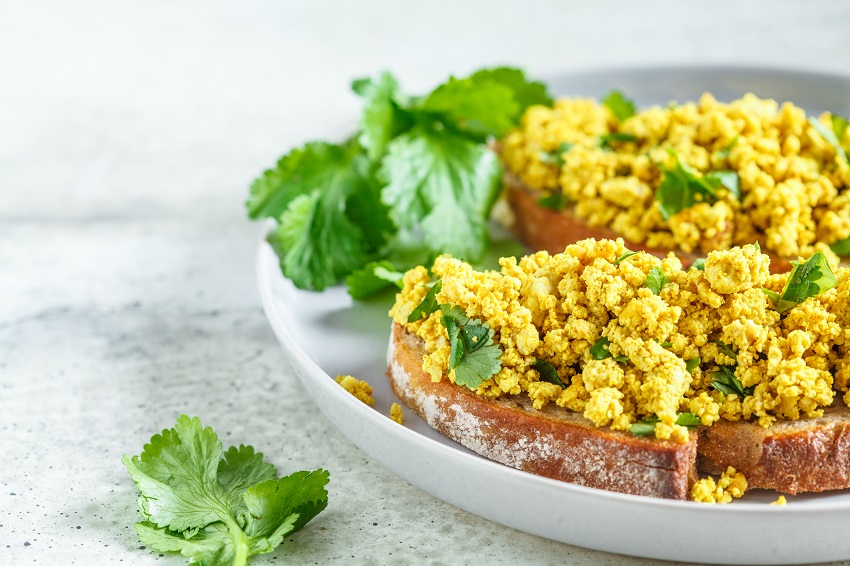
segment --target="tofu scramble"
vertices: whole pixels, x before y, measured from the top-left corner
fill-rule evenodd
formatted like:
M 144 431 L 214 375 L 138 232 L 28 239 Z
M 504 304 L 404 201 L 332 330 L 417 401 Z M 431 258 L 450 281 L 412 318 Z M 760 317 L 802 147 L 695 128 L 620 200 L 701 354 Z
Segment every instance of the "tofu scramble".
M 507 169 L 518 176 L 529 188 L 564 195 L 573 213 L 595 227 L 608 227 L 628 240 L 652 247 L 706 252 L 759 241 L 767 250 L 783 257 L 808 256 L 819 250 L 829 254 L 828 245 L 850 238 L 850 165 L 845 154 L 850 152 L 850 130 L 842 117 L 837 150 L 810 122 L 802 108 L 749 94 L 727 104 L 706 93 L 697 102 L 644 109 L 620 122 L 609 107 L 587 98 L 562 98 L 551 107 L 533 106 L 526 111 L 519 127 L 506 135 L 501 142 L 501 155 Z M 665 218 L 655 198 L 665 170 L 675 166 L 677 159 L 700 175 L 723 170 L 736 175 L 740 198 L 724 184 L 717 192 L 715 202 L 699 202 Z M 824 129 L 831 129 L 832 114 L 826 113 L 817 118 Z
M 790 274 L 769 274 L 769 259 L 755 244 L 707 254 L 703 269 L 682 269 L 680 261 L 671 254 L 663 261 L 647 253 L 630 254 L 622 240 L 581 241 L 554 255 L 542 251 L 520 258 L 501 258 L 501 271 L 475 271 L 469 264 L 446 256 L 438 257 L 431 270 L 441 282 L 436 301 L 462 308 L 468 317 L 487 323 L 501 351 L 501 368 L 473 390 L 480 396 L 527 395 L 538 409 L 550 403 L 582 414 L 597 426 L 626 431 L 637 421 L 656 417 L 655 438 L 686 442 L 690 431 L 677 420 L 683 411 L 692 413 L 703 426 L 721 419 L 755 421 L 766 428 L 776 420 L 820 416 L 837 395 L 848 390 L 850 363 L 847 346 L 850 335 L 850 269 L 835 270 L 836 285 L 780 314 L 764 290 L 781 293 Z M 403 287 L 389 315 L 426 343 L 422 369 L 435 381 L 456 379 L 450 366 L 451 346 L 439 309 L 412 323 L 407 319 L 427 294 L 432 277 L 424 266 L 406 272 Z M 722 369 L 735 376 L 745 394 L 725 393 L 713 385 Z M 553 365 L 563 386 L 542 379 L 534 364 L 541 359 Z M 649 275 L 660 270 L 667 279 L 657 294 L 645 285 Z M 610 356 L 600 359 L 591 352 L 605 338 Z M 850 404 L 850 394 L 843 395 L 844 402 Z

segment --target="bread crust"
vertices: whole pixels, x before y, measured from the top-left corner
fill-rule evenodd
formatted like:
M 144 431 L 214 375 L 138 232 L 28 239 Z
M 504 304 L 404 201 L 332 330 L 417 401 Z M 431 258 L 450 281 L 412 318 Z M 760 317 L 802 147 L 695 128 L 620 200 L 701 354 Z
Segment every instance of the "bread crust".
M 395 321 L 392 326 L 388 355 L 388 374 L 395 394 L 434 429 L 481 455 L 512 467 L 538 475 L 599 489 L 671 499 L 689 499 L 690 487 L 700 474 L 719 474 L 731 466 L 746 476 L 750 488 L 772 489 L 789 494 L 850 488 L 850 410 L 839 401 L 819 418 L 779 422 L 766 429 L 754 423 L 723 420 L 692 433 L 688 442 L 678 443 L 634 436 L 630 433 L 596 427 L 578 413 L 551 406 L 536 411 L 527 397 L 507 396 L 496 399 L 484 398 L 445 379 L 435 383 L 422 368 L 424 342 Z
M 513 214 L 513 224 L 509 227 L 517 237 L 533 250 L 545 250 L 553 254 L 562 252 L 567 245 L 589 238 L 602 239 L 615 239 L 624 237 L 607 228 L 589 226 L 586 221 L 575 214 L 572 208 L 557 211 L 538 205 L 541 193 L 526 186 L 513 173 L 504 173 L 504 184 L 506 197 Z M 624 239 L 626 247 L 634 251 L 645 251 L 660 258 L 665 258 L 671 250 L 682 262 L 683 266 L 687 267 L 696 259 L 704 254 L 689 253 L 678 249 L 674 250 L 655 248 Z M 771 273 L 784 273 L 791 268 L 790 260 L 765 252 L 771 258 L 770 269 Z
M 696 478 L 696 434 L 692 433 L 688 443 L 676 443 L 638 437 L 629 433 L 597 427 L 577 413 L 553 407 L 534 410 L 528 397 L 510 396 L 494 399 L 484 398 L 445 379 L 435 384 L 421 366 L 425 351 L 423 342 L 397 323 L 393 323 L 388 356 L 389 368 L 388 372 L 394 392 L 407 406 L 418 414 L 434 429 L 481 455 L 512 467 L 542 476 L 605 490 L 670 499 L 687 499 L 690 487 Z

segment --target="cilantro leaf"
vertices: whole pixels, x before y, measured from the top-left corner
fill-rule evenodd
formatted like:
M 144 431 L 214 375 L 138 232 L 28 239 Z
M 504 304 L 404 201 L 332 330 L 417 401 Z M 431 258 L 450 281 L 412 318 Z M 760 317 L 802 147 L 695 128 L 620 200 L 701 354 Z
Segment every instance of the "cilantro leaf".
M 850 125 L 847 118 L 836 114 L 831 115 L 832 128 L 838 142 L 840 143 L 848 129 L 848 125 Z
M 697 258 L 693 260 L 694 261 L 690 264 L 690 268 L 693 268 L 701 271 L 705 271 L 705 264 L 706 258 Z
M 673 215 L 700 202 L 715 202 L 717 197 L 717 192 L 721 185 L 725 186 L 736 198 L 741 198 L 737 173 L 730 171 L 713 171 L 704 176 L 681 160 L 674 150 L 668 150 L 671 155 L 675 156 L 676 162 L 673 167 L 660 166 L 663 173 L 662 181 L 656 191 L 655 199 L 659 204 L 660 211 L 664 220 L 668 220 Z
M 678 414 L 675 424 L 691 429 L 695 428 L 701 424 L 700 418 L 696 415 L 690 412 L 686 412 Z
M 394 286 L 400 289 L 403 287 L 403 279 L 404 273 L 396 270 L 391 262 L 384 260 L 368 263 L 362 268 L 355 270 L 346 277 L 346 284 L 349 295 L 356 300 L 362 300 L 388 287 Z
M 633 101 L 625 96 L 620 90 L 611 90 L 602 101 L 603 105 L 609 108 L 618 121 L 621 122 L 635 115 L 636 113 L 636 107 Z
M 807 299 L 818 295 L 831 289 L 837 285 L 837 280 L 822 252 L 817 252 L 803 263 L 792 261 L 793 267 L 791 271 L 781 294 L 776 293 L 767 289 L 762 289 L 772 301 L 777 312 L 784 313 Z
M 440 310 L 440 306 L 436 299 L 436 295 L 441 291 L 442 280 L 437 280 L 425 295 L 420 303 L 409 315 L 407 321 L 409 323 L 415 322 L 430 315 L 432 313 Z
M 729 170 L 716 170 L 708 172 L 705 176 L 706 179 L 713 184 L 721 185 L 729 190 L 733 197 L 739 200 L 741 199 L 740 184 L 739 176 L 737 172 Z
M 834 148 L 835 152 L 846 162 L 850 162 L 846 153 L 842 147 L 834 130 L 826 126 L 819 120 L 811 116 L 808 121 L 815 131 Z
M 664 286 L 668 284 L 669 280 L 663 270 L 658 266 L 654 266 L 649 272 L 643 285 L 643 287 L 649 288 L 655 295 L 659 295 Z
M 721 352 L 728 357 L 733 359 L 737 359 L 737 353 L 731 347 L 720 340 L 712 340 L 713 343 L 717 344 Z
M 359 141 L 366 150 L 369 158 L 374 161 L 379 160 L 385 153 L 387 146 L 392 139 L 413 125 L 410 116 L 400 108 L 395 99 L 399 96 L 397 80 L 389 72 L 383 72 L 375 79 L 368 78 L 355 80 L 352 84 L 352 90 L 364 99 L 364 109 L 359 122 L 360 130 Z
M 613 265 L 618 265 L 628 258 L 640 253 L 641 252 L 630 251 L 628 251 L 614 260 Z
M 836 255 L 843 257 L 850 255 L 850 237 L 837 241 L 829 245 L 831 249 Z
M 591 347 L 590 352 L 593 358 L 597 360 L 600 360 L 608 358 L 613 358 L 616 362 L 624 364 L 629 362 L 629 358 L 626 356 L 613 356 L 609 350 L 610 341 L 607 337 L 603 336 Z
M 600 148 L 608 150 L 612 149 L 612 143 L 615 142 L 619 143 L 622 142 L 635 142 L 638 138 L 634 134 L 613 132 L 611 133 L 603 134 L 599 139 L 599 144 Z
M 328 472 L 320 469 L 313 472 L 300 472 L 277 480 L 277 471 L 249 446 L 232 447 L 223 453 L 221 442 L 211 428 L 202 426 L 199 419 L 181 415 L 174 427 L 154 436 L 139 456 L 123 456 L 122 461 L 141 493 L 139 503 L 144 520 L 135 525 L 141 541 L 156 551 L 177 552 L 190 558 L 192 563 L 215 565 L 245 564 L 250 555 L 270 552 L 282 542 L 284 536 L 302 527 L 327 505 Z
M 525 111 L 529 106 L 536 105 L 550 106 L 553 102 L 544 83 L 526 80 L 525 74 L 519 69 L 504 67 L 490 69 L 481 69 L 469 77 L 478 84 L 484 84 L 488 81 L 497 83 L 509 88 L 512 92 L 515 100 L 519 105 L 519 114 Z
M 549 362 L 538 358 L 532 366 L 534 369 L 538 371 L 541 380 L 550 383 L 557 385 L 565 389 L 567 386 L 560 378 L 555 367 Z
M 693 374 L 694 370 L 700 365 L 701 361 L 701 357 L 696 357 L 686 361 L 686 370 L 689 374 Z
M 738 396 L 738 398 L 743 399 L 747 396 L 752 395 L 754 388 L 752 386 L 744 388 L 740 380 L 735 375 L 735 366 L 720 366 L 717 370 L 710 372 L 713 377 L 711 387 L 727 395 L 734 394 Z
M 468 318 L 461 308 L 453 305 L 441 305 L 442 317 L 441 321 L 448 333 L 451 347 L 450 358 L 450 369 L 455 369 L 455 383 L 474 389 L 501 369 L 502 364 L 501 359 L 502 350 L 493 340 L 493 331 L 487 324 L 474 319 Z
M 496 155 L 485 147 L 445 130 L 440 130 L 433 125 L 420 126 L 390 142 L 388 154 L 383 161 L 383 174 L 390 182 L 383 190 L 383 199 L 391 208 L 391 214 L 398 227 L 406 229 L 421 228 L 425 243 L 431 248 L 473 261 L 480 259 L 488 242 L 487 218 L 500 189 L 501 166 Z
M 718 151 L 714 152 L 713 157 L 720 159 L 728 159 L 731 153 L 732 149 L 738 144 L 739 140 L 739 136 L 736 136 L 728 145 Z
M 513 126 L 521 110 L 510 87 L 493 81 L 476 79 L 472 77 L 461 79 L 451 77 L 448 81 L 439 86 L 427 96 L 417 109 L 444 115 L 451 123 L 467 133 L 482 139 L 488 136 L 501 136 Z

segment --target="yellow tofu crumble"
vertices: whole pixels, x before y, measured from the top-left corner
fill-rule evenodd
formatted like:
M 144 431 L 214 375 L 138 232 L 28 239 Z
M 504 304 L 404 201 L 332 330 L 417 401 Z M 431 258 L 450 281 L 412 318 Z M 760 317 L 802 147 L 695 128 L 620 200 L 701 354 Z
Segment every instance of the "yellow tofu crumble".
M 803 109 L 790 103 L 782 104 L 750 94 L 726 104 L 706 93 L 696 102 L 644 109 L 620 123 L 607 107 L 591 99 L 565 98 L 556 101 L 552 107 L 532 106 L 523 115 L 520 126 L 501 139 L 501 154 L 506 167 L 531 188 L 563 195 L 572 206 L 571 211 L 594 227 L 607 227 L 631 241 L 659 248 L 706 252 L 759 241 L 765 249 L 784 257 L 807 256 L 818 250 L 830 253 L 827 245 L 850 237 L 850 164 L 812 125 Z M 664 219 L 654 198 L 663 177 L 662 169 L 675 165 L 677 157 L 700 174 L 723 170 L 737 173 L 741 199 L 722 187 L 715 203 L 699 202 Z M 601 138 L 614 133 L 631 140 L 602 145 Z M 815 119 L 831 131 L 831 114 L 825 113 Z M 850 152 L 850 128 L 838 143 Z
M 694 483 L 691 489 L 691 497 L 693 501 L 705 503 L 719 503 L 724 504 L 729 503 L 735 498 L 740 498 L 744 493 L 748 486 L 745 476 L 730 466 L 727 469 L 716 482 L 713 478 L 709 477 L 701 479 Z
M 784 495 L 780 495 L 776 500 L 770 503 L 770 505 L 780 506 L 784 506 L 787 504 L 787 500 L 785 496 Z
M 359 400 L 368 405 L 374 405 L 374 399 L 372 396 L 372 387 L 366 382 L 349 375 L 340 375 L 334 380 L 347 391 Z
M 402 407 L 396 403 L 392 403 L 390 411 L 390 418 L 394 421 L 400 424 L 403 424 L 403 418 Z
M 769 257 L 752 245 L 708 253 L 704 270 L 683 268 L 673 254 L 662 260 L 643 252 L 628 256 L 623 240 L 582 240 L 558 254 L 539 252 L 520 258 L 501 258 L 501 271 L 477 271 L 465 262 L 442 255 L 432 266 L 433 276 L 442 280 L 436 301 L 462 308 L 466 315 L 488 325 L 501 352 L 501 369 L 473 390 L 480 396 L 528 395 L 539 409 L 551 403 L 582 414 L 596 425 L 624 431 L 645 418 L 656 419 L 655 438 L 686 442 L 691 432 L 675 420 L 684 412 L 693 413 L 701 425 L 745 419 L 767 427 L 777 420 L 821 416 L 839 392 L 847 392 L 850 379 L 850 269 L 836 269 L 837 286 L 802 302 L 780 317 L 763 288 L 781 294 L 789 274 L 769 274 Z M 450 367 L 450 340 L 439 311 L 409 324 L 408 317 L 429 290 L 432 275 L 422 266 L 409 270 L 389 315 L 426 343 L 422 369 L 435 381 L 456 379 Z M 735 376 L 748 395 L 725 394 L 711 385 L 722 367 Z M 534 365 L 539 359 L 553 365 L 564 387 L 543 380 Z M 645 285 L 649 272 L 660 270 L 668 281 L 657 294 Z M 600 360 L 590 350 L 605 337 L 611 356 Z

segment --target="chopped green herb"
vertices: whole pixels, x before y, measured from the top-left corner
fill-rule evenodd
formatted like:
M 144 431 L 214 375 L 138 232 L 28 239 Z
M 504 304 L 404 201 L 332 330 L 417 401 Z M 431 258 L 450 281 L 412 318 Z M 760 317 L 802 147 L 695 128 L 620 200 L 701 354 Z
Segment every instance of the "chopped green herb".
M 660 344 L 663 348 L 671 348 L 672 346 L 672 342 L 666 341 L 662 341 L 656 338 L 652 339 Z
M 493 331 L 487 324 L 474 319 L 469 319 L 460 307 L 449 305 L 441 305 L 440 309 L 443 315 L 441 321 L 448 333 L 451 348 L 449 364 L 451 369 L 455 370 L 455 383 L 474 389 L 499 371 L 502 365 L 501 358 L 502 350 L 493 340 Z
M 564 162 L 563 154 L 567 152 L 572 148 L 574 144 L 568 142 L 564 142 L 560 144 L 558 149 L 552 152 L 542 151 L 539 154 L 539 158 L 541 162 L 552 165 L 562 166 Z
M 223 453 L 221 442 L 211 428 L 202 426 L 199 419 L 181 415 L 174 427 L 152 437 L 139 456 L 124 455 L 122 461 L 141 493 L 139 504 L 144 520 L 135 525 L 142 543 L 156 551 L 179 553 L 189 558 L 191 564 L 244 566 L 251 555 L 269 553 L 327 507 L 329 474 L 326 470 L 302 471 L 278 479 L 276 469 L 250 446 L 231 447 Z
M 676 158 L 676 164 L 672 167 L 660 166 L 663 173 L 662 181 L 656 192 L 655 198 L 659 204 L 659 208 L 663 218 L 667 221 L 673 215 L 700 202 L 715 202 L 717 198 L 717 192 L 721 185 L 727 188 L 736 198 L 741 198 L 737 173 L 730 171 L 714 171 L 703 175 L 682 161 L 676 152 L 672 150 L 667 151 Z
M 617 258 L 613 263 L 613 265 L 618 265 L 625 260 L 641 252 L 629 251 L 622 255 Z
M 728 159 L 732 150 L 738 144 L 739 140 L 739 136 L 736 136 L 728 145 L 718 151 L 714 152 L 713 156 L 719 159 Z
M 831 115 L 832 128 L 838 142 L 841 142 L 848 128 L 849 123 L 847 118 L 836 114 Z
M 815 129 L 817 133 L 833 147 L 838 156 L 839 156 L 846 162 L 850 162 L 846 153 L 840 143 L 835 131 L 829 128 L 817 119 L 810 116 L 809 121 L 810 125 Z
M 599 144 L 600 148 L 608 150 L 612 148 L 612 143 L 618 143 L 633 142 L 637 140 L 637 138 L 634 134 L 613 132 L 611 133 L 603 134 L 599 139 Z
M 712 343 L 717 344 L 721 352 L 728 357 L 733 359 L 733 360 L 737 358 L 737 354 L 731 347 L 720 340 L 712 340 Z
M 817 252 L 803 263 L 792 261 L 793 268 L 789 275 L 782 293 L 778 294 L 767 289 L 762 289 L 772 301 L 777 312 L 784 313 L 809 298 L 816 296 L 833 288 L 837 284 L 837 280 L 822 252 Z
M 831 249 L 836 255 L 843 257 L 850 256 L 850 237 L 849 237 L 842 240 L 840 240 L 829 245 Z
M 538 371 L 541 380 L 550 383 L 557 385 L 565 389 L 567 386 L 560 378 L 555 367 L 550 362 L 540 359 L 539 359 L 531 366 Z
M 609 350 L 610 340 L 606 337 L 602 336 L 591 348 L 590 351 L 594 359 L 599 360 L 609 358 L 613 358 L 616 362 L 624 364 L 629 362 L 629 358 L 626 356 L 613 356 Z
M 664 286 L 670 283 L 664 272 L 659 266 L 654 266 L 649 272 L 643 285 L 643 287 L 649 288 L 655 295 L 659 295 Z
M 701 361 L 701 357 L 696 357 L 686 361 L 686 371 L 692 375 L 694 371 L 700 365 Z
M 570 202 L 567 196 L 560 192 L 554 192 L 538 199 L 537 203 L 541 206 L 547 208 L 557 211 L 563 210 Z
M 440 306 L 435 296 L 441 291 L 442 280 L 437 280 L 433 286 L 428 291 L 420 303 L 410 314 L 407 320 L 408 323 L 415 322 L 430 315 L 432 313 L 440 310 Z
M 744 388 L 740 380 L 735 375 L 735 366 L 720 366 L 710 374 L 714 377 L 710 386 L 726 395 L 735 394 L 739 399 L 743 399 L 747 396 L 752 395 L 754 388 L 752 386 Z
M 690 267 L 701 271 L 705 271 L 705 264 L 706 258 L 697 258 L 691 263 Z
M 346 277 L 346 284 L 349 295 L 356 300 L 362 300 L 384 289 L 394 286 L 400 289 L 404 286 L 402 281 L 404 273 L 396 270 L 391 262 L 384 260 L 376 262 L 371 262 L 362 268 L 354 271 Z
M 609 108 L 619 122 L 621 122 L 635 115 L 637 111 L 636 107 L 633 101 L 625 96 L 620 90 L 611 90 L 602 101 L 603 105 Z
M 661 421 L 657 416 L 651 415 L 631 425 L 629 429 L 634 435 L 644 437 L 654 435 L 657 423 Z M 674 423 L 692 430 L 701 424 L 700 419 L 695 414 L 689 412 L 679 413 Z

